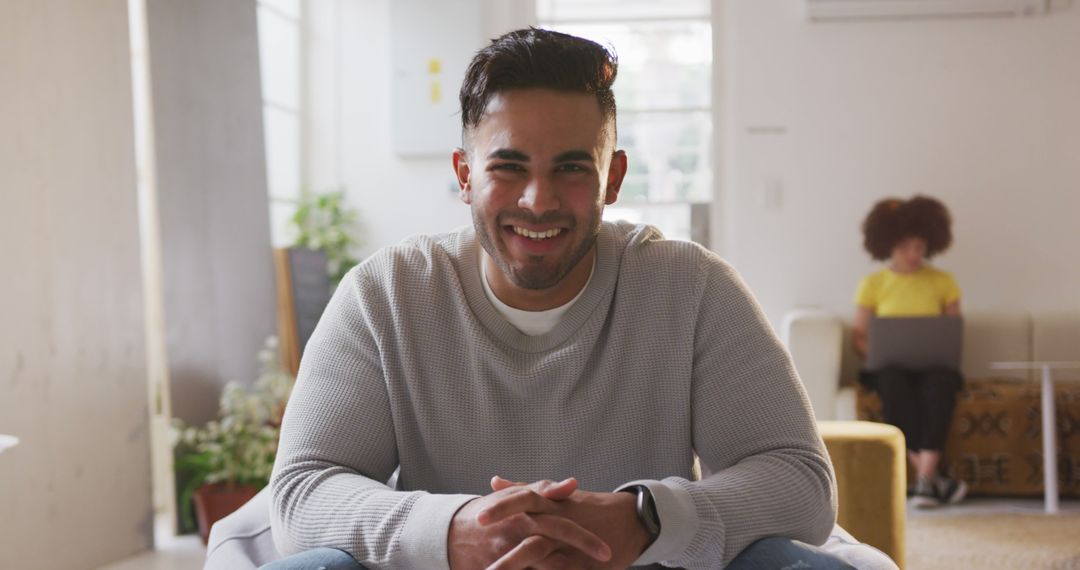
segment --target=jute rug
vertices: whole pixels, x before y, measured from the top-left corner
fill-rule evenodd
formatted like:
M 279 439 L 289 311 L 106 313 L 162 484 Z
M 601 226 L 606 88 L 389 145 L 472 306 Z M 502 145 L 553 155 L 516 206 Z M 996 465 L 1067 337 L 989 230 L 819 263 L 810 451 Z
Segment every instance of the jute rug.
M 1080 513 L 1070 513 L 1051 516 L 1036 514 L 970 514 L 921 516 L 907 517 L 907 570 L 1012 569 L 1080 569 Z

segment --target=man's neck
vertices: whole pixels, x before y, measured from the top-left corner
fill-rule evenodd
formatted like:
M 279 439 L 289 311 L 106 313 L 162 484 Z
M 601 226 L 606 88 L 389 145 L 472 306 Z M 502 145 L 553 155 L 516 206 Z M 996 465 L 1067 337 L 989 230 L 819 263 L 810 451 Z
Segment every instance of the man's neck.
M 555 285 L 549 288 L 537 290 L 523 288 L 516 285 L 506 276 L 487 252 L 482 249 L 482 262 L 488 284 L 495 295 L 500 301 L 513 308 L 526 311 L 544 311 L 561 306 L 575 298 L 588 282 L 592 272 L 596 253 L 595 244 L 566 276 Z

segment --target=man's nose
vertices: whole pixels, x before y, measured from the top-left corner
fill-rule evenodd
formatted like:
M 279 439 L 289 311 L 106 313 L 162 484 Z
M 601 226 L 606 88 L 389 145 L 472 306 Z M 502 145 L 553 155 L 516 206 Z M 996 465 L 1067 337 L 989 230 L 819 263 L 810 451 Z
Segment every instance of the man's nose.
M 547 177 L 539 176 L 532 179 L 525 189 L 518 201 L 518 206 L 537 215 L 541 215 L 547 212 L 559 209 L 559 201 L 554 185 Z

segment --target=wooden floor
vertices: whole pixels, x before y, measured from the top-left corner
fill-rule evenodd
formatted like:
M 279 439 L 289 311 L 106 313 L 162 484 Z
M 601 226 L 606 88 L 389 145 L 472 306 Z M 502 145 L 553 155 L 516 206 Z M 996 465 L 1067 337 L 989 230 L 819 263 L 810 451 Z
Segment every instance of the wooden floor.
M 205 557 L 206 549 L 197 535 L 188 535 L 161 540 L 155 549 L 118 562 L 101 567 L 99 570 L 196 570 L 202 568 Z

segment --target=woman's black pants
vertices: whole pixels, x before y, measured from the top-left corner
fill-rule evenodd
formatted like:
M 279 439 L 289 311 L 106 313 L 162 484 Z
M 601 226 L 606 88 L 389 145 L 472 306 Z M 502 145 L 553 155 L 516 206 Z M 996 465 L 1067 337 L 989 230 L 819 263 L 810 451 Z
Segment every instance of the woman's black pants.
M 958 372 L 950 369 L 908 370 L 897 368 L 889 368 L 872 372 L 864 372 L 863 380 L 880 395 L 885 422 L 897 426 L 905 435 L 907 448 L 913 451 L 924 450 L 943 451 L 956 399 L 956 395 L 963 384 L 963 378 Z

